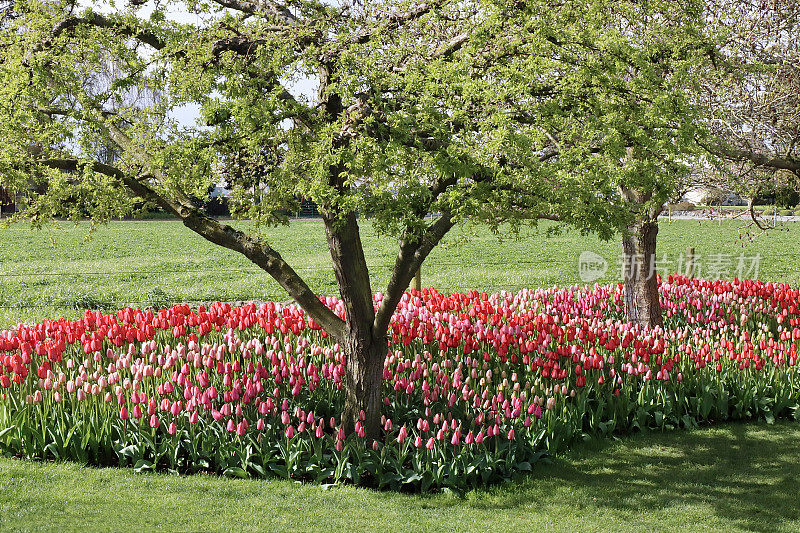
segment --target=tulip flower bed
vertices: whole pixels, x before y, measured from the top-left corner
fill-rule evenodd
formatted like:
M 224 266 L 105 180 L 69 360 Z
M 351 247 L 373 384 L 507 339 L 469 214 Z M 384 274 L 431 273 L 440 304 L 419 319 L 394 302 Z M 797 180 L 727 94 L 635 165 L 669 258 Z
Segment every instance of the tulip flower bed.
M 693 427 L 699 423 L 736 419 L 800 416 L 800 375 L 796 367 L 800 328 L 800 292 L 786 285 L 749 281 L 704 281 L 671 276 L 659 285 L 666 327 L 647 332 L 623 322 L 623 293 L 619 285 L 525 290 L 517 294 L 441 294 L 432 289 L 406 294 L 392 321 L 384 373 L 383 432 L 380 440 L 367 443 L 360 423 L 351 436 L 341 430 L 345 360 L 341 348 L 296 306 L 265 303 L 233 308 L 228 304 L 143 311 L 127 308 L 113 315 L 87 311 L 82 321 L 50 320 L 0 333 L 0 451 L 35 458 L 69 459 L 97 465 L 128 465 L 137 470 L 160 469 L 184 473 L 206 471 L 235 476 L 272 476 L 325 483 L 345 481 L 383 488 L 421 490 L 447 487 L 458 491 L 495 482 L 531 469 L 531 464 L 548 451 L 559 450 L 578 439 L 648 428 Z M 322 298 L 341 317 L 343 307 L 335 298 Z

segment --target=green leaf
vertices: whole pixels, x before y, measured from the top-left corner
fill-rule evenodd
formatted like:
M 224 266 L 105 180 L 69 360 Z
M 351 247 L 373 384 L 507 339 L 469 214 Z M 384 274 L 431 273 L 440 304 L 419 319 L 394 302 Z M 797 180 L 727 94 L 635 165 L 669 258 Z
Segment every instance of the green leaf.
M 142 448 L 138 445 L 132 444 L 120 449 L 121 450 L 117 451 L 118 455 L 132 459 L 142 458 Z
M 252 463 L 249 464 L 249 468 L 253 469 L 260 477 L 267 477 L 267 474 L 265 469 L 262 465 L 255 463 L 250 462 Z
M 517 464 L 516 468 L 521 471 L 529 472 L 532 471 L 532 466 L 529 462 L 525 461 L 518 464 Z
M 244 479 L 249 477 L 246 471 L 240 467 L 230 467 L 223 471 L 223 476 L 240 478 Z
M 278 464 L 273 464 L 269 466 L 271 470 L 280 477 L 284 479 L 290 479 L 288 468 L 284 465 Z
M 1 439 L 12 432 L 11 431 L 15 430 L 17 426 L 12 425 L 0 431 L 0 439 Z
M 45 446 L 44 450 L 47 454 L 48 451 L 56 460 L 59 460 L 61 457 L 58 446 L 54 443 L 50 443 Z
M 135 464 L 133 468 L 134 472 L 141 473 L 139 472 L 153 471 L 155 467 L 151 461 L 140 459 Z

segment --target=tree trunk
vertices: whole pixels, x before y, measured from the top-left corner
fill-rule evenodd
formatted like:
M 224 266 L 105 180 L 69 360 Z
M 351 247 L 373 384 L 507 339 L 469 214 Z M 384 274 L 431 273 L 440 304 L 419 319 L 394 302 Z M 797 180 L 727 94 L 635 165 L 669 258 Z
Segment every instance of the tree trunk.
M 623 247 L 623 278 L 625 293 L 625 310 L 627 318 L 630 323 L 642 326 L 654 327 L 663 325 L 657 282 L 657 274 L 654 262 L 656 258 L 656 239 L 658 231 L 658 226 L 656 220 L 639 220 L 627 227 L 622 239 Z
M 371 440 L 379 438 L 382 400 L 382 378 L 384 361 L 388 348 L 386 331 L 374 331 L 375 312 L 369 274 L 364 254 L 357 220 L 354 212 L 337 217 L 326 211 L 322 213 L 329 247 L 340 293 L 345 310 L 345 328 L 343 346 L 347 360 L 345 385 L 346 399 L 341 421 L 346 434 L 353 433 L 362 409 L 364 413 L 363 425 L 366 437 Z
M 372 336 L 361 328 L 352 328 L 348 324 L 347 337 L 344 348 L 347 359 L 347 370 L 345 386 L 345 404 L 342 416 L 342 422 L 345 433 L 349 434 L 353 432 L 363 410 L 364 416 L 363 425 L 366 438 L 370 441 L 379 438 L 381 427 L 381 413 L 383 398 L 383 373 L 384 363 L 387 352 L 387 335 Z

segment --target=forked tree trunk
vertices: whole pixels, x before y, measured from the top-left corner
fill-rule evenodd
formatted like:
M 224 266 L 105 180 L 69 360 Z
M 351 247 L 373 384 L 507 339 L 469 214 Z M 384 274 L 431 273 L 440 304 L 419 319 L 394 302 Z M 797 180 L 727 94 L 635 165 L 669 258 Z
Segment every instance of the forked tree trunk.
M 363 250 L 356 216 L 353 212 L 337 218 L 325 212 L 323 218 L 335 273 L 345 311 L 345 330 L 342 341 L 344 351 L 347 358 L 345 384 L 345 405 L 342 415 L 342 424 L 346 434 L 352 433 L 362 410 L 364 414 L 363 426 L 368 440 L 379 438 L 380 427 L 382 392 L 382 377 L 384 361 L 388 349 L 386 332 L 374 332 L 375 312 L 369 274 Z
M 656 239 L 658 231 L 657 221 L 648 219 L 637 221 L 629 226 L 622 239 L 624 257 L 623 264 L 623 278 L 625 293 L 625 310 L 627 318 L 630 323 L 651 327 L 663 325 L 657 282 L 657 275 L 654 262 L 656 258 Z

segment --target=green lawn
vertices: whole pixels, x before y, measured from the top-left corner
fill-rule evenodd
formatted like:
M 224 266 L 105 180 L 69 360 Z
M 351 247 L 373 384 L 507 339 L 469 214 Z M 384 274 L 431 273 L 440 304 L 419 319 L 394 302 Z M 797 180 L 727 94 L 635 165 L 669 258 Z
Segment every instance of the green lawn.
M 273 280 L 240 255 L 208 243 L 175 221 L 145 221 L 137 222 L 117 222 L 99 228 L 87 242 L 88 227 L 61 223 L 37 232 L 21 224 L 0 230 L 0 327 L 19 322 L 59 316 L 77 316 L 85 308 L 115 309 L 126 303 L 154 305 L 188 301 L 271 299 L 286 300 L 286 296 Z M 526 229 L 518 238 L 507 234 L 502 242 L 487 230 L 455 229 L 443 246 L 436 249 L 423 267 L 423 284 L 445 291 L 461 291 L 475 288 L 491 291 L 579 283 L 577 259 L 582 251 L 595 251 L 611 263 L 605 281 L 618 281 L 621 247 L 617 241 L 606 242 L 571 231 L 548 237 L 546 232 L 555 225 L 545 222 L 537 229 Z M 681 220 L 661 223 L 659 235 L 659 259 L 666 259 L 665 269 L 676 270 L 678 257 L 690 246 L 695 248 L 701 264 L 715 254 L 724 254 L 730 261 L 729 276 L 734 276 L 739 255 L 761 254 L 760 279 L 798 283 L 800 249 L 792 245 L 800 240 L 800 223 L 786 223 L 783 228 L 749 241 L 739 230 L 743 223 Z M 281 252 L 318 293 L 332 295 L 337 293 L 320 220 L 306 220 L 267 232 L 268 241 Z M 365 223 L 364 241 L 373 275 L 373 290 L 378 291 L 385 287 L 396 250 L 396 243 L 380 237 Z
M 774 532 L 800 530 L 800 463 L 798 459 L 799 423 L 781 423 L 774 425 L 738 424 L 693 431 L 642 434 L 616 442 L 593 442 L 547 464 L 537 464 L 532 475 L 522 481 L 467 495 L 462 499 L 446 494 L 418 496 L 341 487 L 326 491 L 318 486 L 275 481 L 231 480 L 207 476 L 182 477 L 157 474 L 135 474 L 129 470 L 85 468 L 74 464 L 45 464 L 0 458 L 0 529 L 79 531 L 345 530 L 366 531 L 670 531 L 729 530 Z

